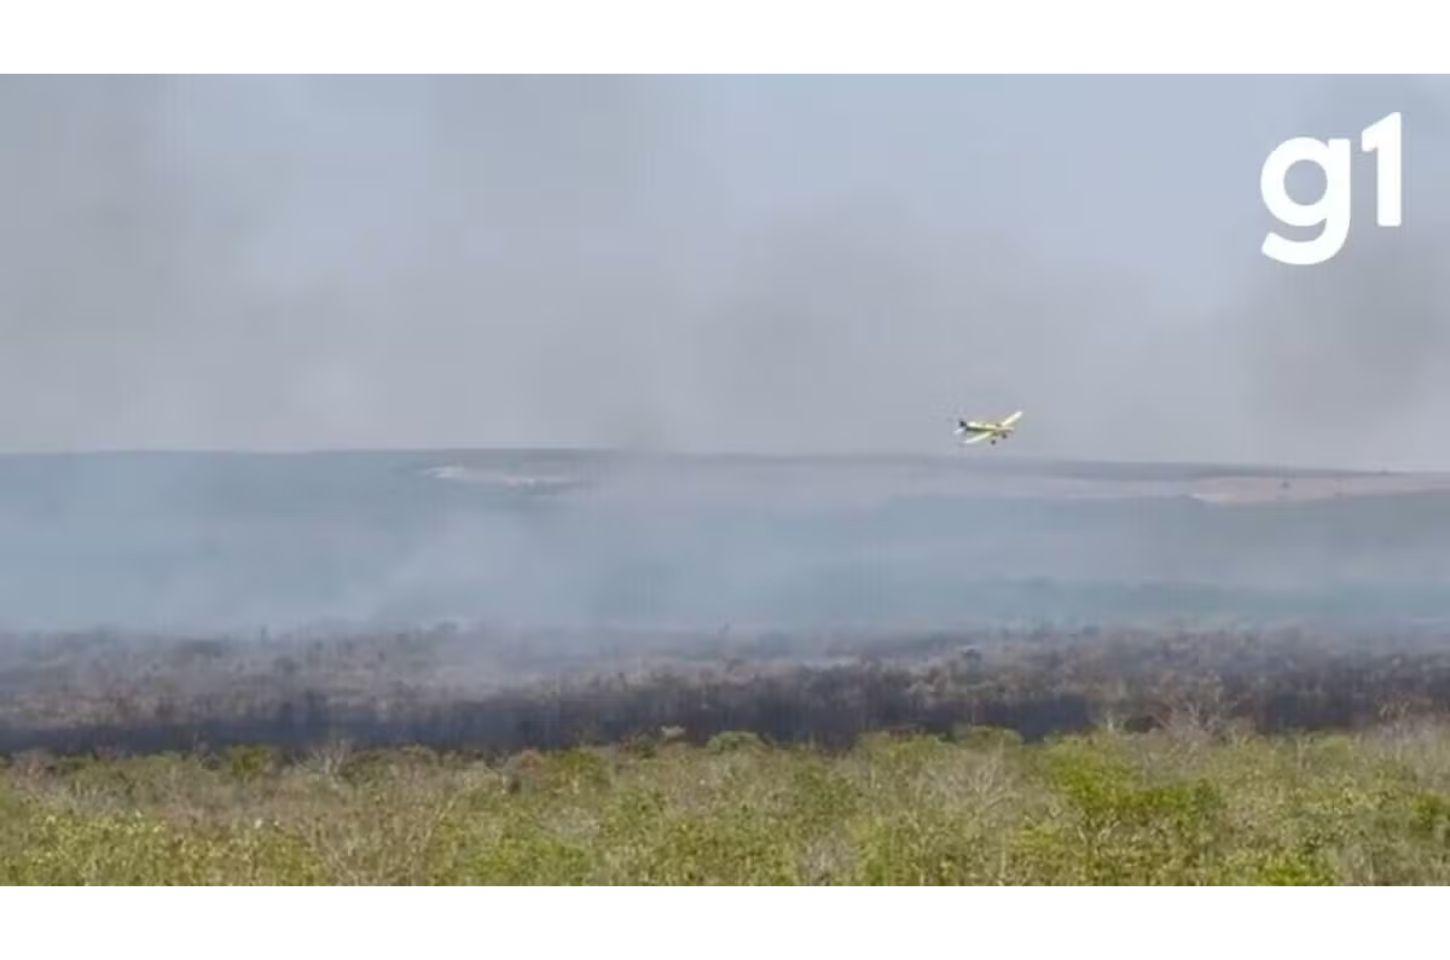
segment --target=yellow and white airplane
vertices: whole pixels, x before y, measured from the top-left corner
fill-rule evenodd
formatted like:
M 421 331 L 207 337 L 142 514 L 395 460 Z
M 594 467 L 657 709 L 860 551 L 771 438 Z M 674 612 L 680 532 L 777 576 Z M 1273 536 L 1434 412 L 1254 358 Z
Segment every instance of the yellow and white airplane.
M 987 440 L 993 445 L 1010 437 L 1015 430 L 1015 425 L 1023 415 L 1023 411 L 1017 411 L 999 421 L 971 421 L 963 419 L 959 420 L 955 433 L 963 438 L 961 442 L 965 444 L 972 444 Z

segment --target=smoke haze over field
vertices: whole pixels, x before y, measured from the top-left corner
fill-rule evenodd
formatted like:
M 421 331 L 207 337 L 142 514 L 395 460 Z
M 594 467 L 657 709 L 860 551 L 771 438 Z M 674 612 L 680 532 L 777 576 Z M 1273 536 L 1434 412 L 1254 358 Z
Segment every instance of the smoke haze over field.
M 366 629 L 455 621 L 538 627 L 689 630 L 704 638 L 723 630 L 927 629 L 957 623 L 1266 623 L 1287 620 L 1400 626 L 1409 621 L 1450 622 L 1450 475 L 1386 475 L 906 456 L 761 458 L 560 451 L 437 451 L 270 455 L 200 453 L 0 456 L 0 643 L 8 630 L 120 629 L 165 632 L 287 630 L 326 621 Z
M 529 444 L 784 452 L 947 452 L 952 415 L 1030 410 L 1017 452 L 1058 457 L 1254 461 L 1374 468 L 1449 468 L 1450 379 L 1437 375 L 1450 349 L 1442 264 L 1450 242 L 1450 81 L 1413 79 L 1201 78 L 443 78 L 12 79 L 0 80 L 0 450 L 413 447 Z M 1356 151 L 1355 218 L 1345 250 L 1318 268 L 1287 268 L 1258 253 L 1271 220 L 1258 197 L 1258 167 L 1289 136 L 1348 137 L 1395 109 L 1405 113 L 1405 227 L 1374 227 L 1372 159 Z

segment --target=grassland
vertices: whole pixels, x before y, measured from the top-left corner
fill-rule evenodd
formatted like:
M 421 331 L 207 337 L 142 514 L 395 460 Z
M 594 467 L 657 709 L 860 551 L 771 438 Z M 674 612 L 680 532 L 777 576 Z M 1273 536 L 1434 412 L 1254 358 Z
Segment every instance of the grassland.
M 333 745 L 286 757 L 265 747 L 237 747 L 221 752 L 120 757 L 15 755 L 0 769 L 0 881 L 9 884 L 1226 884 L 1429 884 L 1450 882 L 1450 724 L 1407 719 L 1350 734 L 1270 735 L 1181 724 L 1139 735 L 1111 730 L 1026 744 L 1009 732 L 967 727 L 950 736 L 872 734 L 843 751 L 765 744 L 750 734 L 725 733 L 700 746 L 653 736 L 622 745 L 486 758 L 418 748 L 359 750 Z

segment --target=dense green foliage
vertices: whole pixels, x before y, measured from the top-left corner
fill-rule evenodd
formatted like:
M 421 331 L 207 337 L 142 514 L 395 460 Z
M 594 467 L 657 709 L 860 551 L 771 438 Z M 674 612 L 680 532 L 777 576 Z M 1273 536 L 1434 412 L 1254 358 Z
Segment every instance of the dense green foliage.
M 219 755 L 158 755 L 104 758 L 15 755 L 0 770 L 0 880 L 6 883 L 773 884 L 1441 883 L 1450 881 L 1450 726 L 1406 722 L 1351 735 L 1272 736 L 1178 727 L 1139 735 L 1110 732 L 1025 745 L 1012 734 L 977 727 L 947 738 L 877 734 L 844 752 L 770 746 L 749 734 L 721 734 L 704 747 L 658 738 L 615 747 L 521 754 L 495 761 L 413 748 L 358 752 L 338 746 L 287 759 L 264 747 L 236 748 Z

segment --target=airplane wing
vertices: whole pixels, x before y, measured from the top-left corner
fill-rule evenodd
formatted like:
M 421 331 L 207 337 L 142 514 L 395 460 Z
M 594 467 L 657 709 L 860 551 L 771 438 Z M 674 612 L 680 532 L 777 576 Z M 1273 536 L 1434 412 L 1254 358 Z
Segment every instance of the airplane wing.
M 961 440 L 963 444 L 975 444 L 994 435 L 989 431 L 976 433 L 974 436 Z
M 1020 410 L 1013 413 L 1001 421 L 1001 426 L 1011 426 L 1017 422 L 1023 415 L 1023 411 Z

